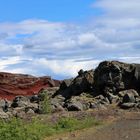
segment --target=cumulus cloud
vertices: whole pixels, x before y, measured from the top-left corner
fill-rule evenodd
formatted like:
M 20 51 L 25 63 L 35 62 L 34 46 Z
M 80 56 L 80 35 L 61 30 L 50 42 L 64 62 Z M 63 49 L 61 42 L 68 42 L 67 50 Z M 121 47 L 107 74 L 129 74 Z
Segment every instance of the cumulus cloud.
M 20 62 L 20 58 L 18 57 L 4 57 L 0 58 L 0 71 L 5 71 L 8 66 L 11 65 L 16 64 Z
M 114 0 L 98 0 L 97 2 L 93 4 L 93 7 L 99 7 L 103 9 L 106 13 L 106 14 L 110 16 L 115 16 L 113 15 L 120 17 L 118 18 L 123 17 L 129 17 L 131 16 L 136 17 L 140 17 L 139 13 L 140 9 L 140 5 L 139 0 L 116 0 L 118 1 Z
M 76 24 L 72 23 L 52 22 L 45 20 L 34 19 L 26 20 L 20 22 L 4 23 L 0 23 L 0 55 L 1 59 L 0 68 L 1 71 L 5 71 L 27 73 L 37 75 L 47 75 L 67 77 L 75 76 L 82 67 L 85 70 L 95 68 L 100 61 L 105 60 L 120 60 L 125 62 L 129 62 L 138 63 L 140 62 L 140 27 L 140 18 L 139 14 L 140 10 L 140 5 L 138 0 L 100 0 L 95 2 L 92 6 L 94 8 L 98 8 L 104 11 L 103 14 L 83 24 L 82 23 Z

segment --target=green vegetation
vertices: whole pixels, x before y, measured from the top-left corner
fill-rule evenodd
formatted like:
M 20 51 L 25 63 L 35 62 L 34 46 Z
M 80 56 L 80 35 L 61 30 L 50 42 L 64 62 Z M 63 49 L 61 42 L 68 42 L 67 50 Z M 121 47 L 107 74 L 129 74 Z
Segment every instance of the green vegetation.
M 47 114 L 52 112 L 52 111 L 49 98 L 46 94 L 45 97 L 43 101 L 41 102 L 42 112 L 43 114 Z
M 48 91 L 43 91 L 40 93 L 41 103 L 41 109 L 43 114 L 47 114 L 52 112 L 51 105 L 50 98 L 47 92 Z
M 79 120 L 75 118 L 71 118 L 67 117 L 69 118 L 63 118 L 59 119 L 56 123 L 48 123 L 46 124 L 42 122 L 38 119 L 34 119 L 30 122 L 27 123 L 27 122 L 20 119 L 14 118 L 9 121 L 0 120 L 0 140 L 43 140 L 45 137 L 64 132 L 72 131 L 86 128 L 88 127 L 100 125 L 100 122 L 96 121 L 95 119 L 91 117 L 80 120 Z

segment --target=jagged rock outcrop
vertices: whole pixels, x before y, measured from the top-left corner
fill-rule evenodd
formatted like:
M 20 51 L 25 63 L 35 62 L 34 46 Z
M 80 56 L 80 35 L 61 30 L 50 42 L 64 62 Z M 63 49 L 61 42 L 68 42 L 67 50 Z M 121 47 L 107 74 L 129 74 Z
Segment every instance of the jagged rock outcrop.
M 73 96 L 77 96 L 81 94 L 83 92 L 88 92 L 92 90 L 94 81 L 94 72 L 93 70 L 85 71 L 81 70 L 78 72 L 78 76 L 75 78 L 69 79 L 62 81 L 62 85 L 61 83 L 60 88 L 54 96 L 61 94 L 63 97 L 67 98 L 67 99 L 72 97 Z
M 13 93 L 15 97 L 16 93 L 18 93 L 21 95 L 31 95 L 28 93 L 37 93 L 37 94 L 25 97 L 25 96 L 16 96 L 12 102 L 5 100 L 0 100 L 0 118 L 6 118 L 10 116 L 15 116 L 20 117 L 25 116 L 28 114 L 42 113 L 43 108 L 42 104 L 47 94 L 47 99 L 49 99 L 49 107 L 51 108 L 51 112 L 66 111 L 81 111 L 91 109 L 105 109 L 112 104 L 123 109 L 136 109 L 140 110 L 140 64 L 129 64 L 116 61 L 104 61 L 99 64 L 95 71 L 91 70 L 87 71 L 80 70 L 77 77 L 71 79 L 63 80 L 61 83 L 60 88 L 53 86 L 59 85 L 60 81 L 55 81 L 49 78 L 45 77 L 37 78 L 32 76 L 24 75 L 7 75 L 9 76 L 4 75 L 0 82 L 0 94 L 2 90 L 3 91 L 8 91 L 9 94 Z
M 14 74 L 2 72 L 0 72 L 0 98 L 6 98 L 10 100 L 12 100 L 16 96 L 21 95 L 26 96 L 36 94 L 43 88 L 51 87 L 55 87 L 60 85 L 60 81 L 51 79 L 51 77 L 47 76 L 41 77 L 37 77 L 29 75 L 21 74 Z
M 140 64 L 129 64 L 116 61 L 105 61 L 101 63 L 100 63 L 98 67 L 96 69 L 94 75 L 94 86 L 97 90 L 97 92 L 105 94 L 111 93 L 110 92 L 114 94 L 114 95 L 118 93 L 119 91 L 124 90 L 130 89 L 134 89 L 138 91 L 140 90 Z
M 60 95 L 64 97 L 65 98 L 63 107 L 69 110 L 82 110 L 92 108 L 104 108 L 110 104 L 115 104 L 115 105 L 125 109 L 130 108 L 140 108 L 140 64 L 129 64 L 116 61 L 104 61 L 99 64 L 99 65 L 95 70 L 87 71 L 80 70 L 77 77 L 73 79 L 62 81 L 63 85 L 60 86 L 60 88 L 54 97 L 58 95 L 60 96 Z M 85 96 L 81 96 L 84 92 L 88 95 L 92 96 L 93 99 L 91 101 L 91 97 Z M 84 99 L 86 99 L 86 103 L 85 101 Z M 82 106 L 87 106 L 85 107 Z

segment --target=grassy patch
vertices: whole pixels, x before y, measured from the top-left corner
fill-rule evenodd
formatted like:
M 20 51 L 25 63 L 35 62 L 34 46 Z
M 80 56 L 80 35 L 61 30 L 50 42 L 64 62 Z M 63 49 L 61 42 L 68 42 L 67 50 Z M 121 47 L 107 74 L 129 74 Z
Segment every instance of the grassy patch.
M 14 118 L 7 122 L 2 120 L 0 122 L 0 140 L 41 140 L 48 136 L 59 133 L 64 132 L 72 131 L 86 128 L 88 127 L 100 125 L 100 122 L 96 121 L 94 118 L 90 117 L 80 120 L 79 120 L 75 118 L 63 118 L 59 119 L 56 123 L 49 123 L 45 124 L 43 123 L 38 119 L 34 119 L 29 123 L 28 121 L 28 123 L 20 119 L 18 119 Z

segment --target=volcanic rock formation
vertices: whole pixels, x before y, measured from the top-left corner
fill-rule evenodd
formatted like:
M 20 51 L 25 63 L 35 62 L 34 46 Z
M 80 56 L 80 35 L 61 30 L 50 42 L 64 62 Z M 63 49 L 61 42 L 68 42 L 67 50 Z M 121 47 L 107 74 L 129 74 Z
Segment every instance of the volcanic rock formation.
M 68 79 L 61 82 L 60 88 L 54 86 L 59 86 L 60 82 L 56 80 L 53 80 L 49 77 L 41 77 L 37 78 L 33 76 L 17 74 L 0 73 L 0 93 L 1 97 L 11 98 L 17 95 L 32 95 L 27 97 L 23 96 L 16 96 L 12 102 L 5 100 L 0 100 L 0 118 L 8 118 L 9 115 L 22 117 L 30 114 L 40 113 L 44 110 L 42 104 L 45 100 L 45 97 L 47 97 L 47 105 L 49 100 L 49 107 L 51 108 L 51 112 L 64 111 L 81 111 L 91 109 L 106 109 L 109 105 L 114 104 L 117 108 L 128 109 L 135 109 L 140 111 L 140 64 L 129 64 L 116 61 L 105 61 L 100 63 L 98 67 L 94 70 L 85 71 L 81 70 L 78 72 L 78 76 L 74 78 Z
M 93 108 L 103 108 L 109 105 L 110 104 L 116 104 L 116 106 L 118 106 L 122 108 L 131 108 L 133 107 L 140 108 L 140 64 L 129 64 L 116 61 L 105 61 L 100 63 L 98 67 L 97 67 L 94 72 L 93 70 L 87 71 L 80 70 L 77 77 L 73 79 L 65 80 L 64 80 L 60 86 L 60 88 L 53 97 L 56 98 L 61 96 L 65 98 L 65 100 L 63 100 L 63 107 L 68 109 L 69 110 L 79 110 Z
M 14 74 L 2 72 L 0 72 L 0 98 L 6 98 L 12 100 L 15 96 L 20 95 L 26 96 L 36 94 L 43 88 L 52 87 L 56 87 L 60 85 L 60 81 L 51 79 L 51 77 L 47 76 L 41 77 L 37 77 L 29 75 L 19 74 Z

